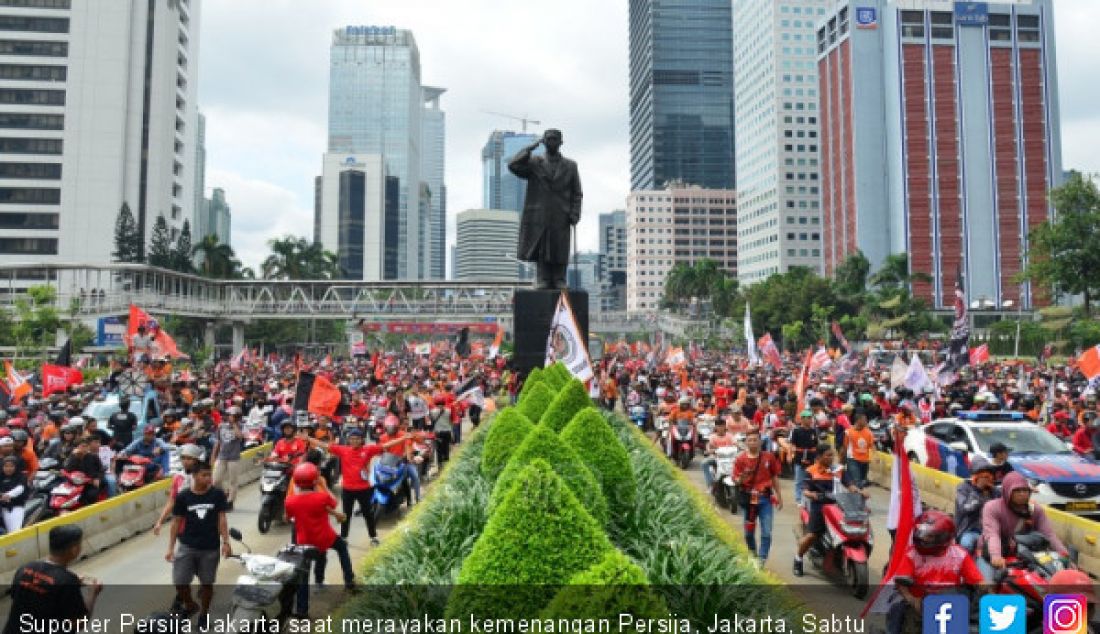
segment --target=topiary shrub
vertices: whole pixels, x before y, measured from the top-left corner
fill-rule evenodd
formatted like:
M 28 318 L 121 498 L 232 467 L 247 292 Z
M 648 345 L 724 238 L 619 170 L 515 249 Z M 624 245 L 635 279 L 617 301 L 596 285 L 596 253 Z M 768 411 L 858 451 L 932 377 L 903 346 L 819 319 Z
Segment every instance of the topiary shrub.
M 637 618 L 664 618 L 669 612 L 666 604 L 650 585 L 643 570 L 620 551 L 616 549 L 606 553 L 600 562 L 571 578 L 566 586 L 562 587 L 541 614 L 540 618 L 568 618 L 573 619 L 600 618 L 609 615 L 629 614 Z
M 524 415 L 533 423 L 538 423 L 544 413 L 554 399 L 555 393 L 544 382 L 540 381 L 530 391 L 525 398 L 519 401 L 517 406 L 520 412 Z
M 543 370 L 543 380 L 555 390 L 561 390 L 573 377 L 567 368 L 561 362 L 557 362 L 547 367 Z
M 547 426 L 554 431 L 560 433 L 578 412 L 587 407 L 591 406 L 592 402 L 583 383 L 576 379 L 571 379 L 564 388 L 559 391 L 540 419 L 539 424 Z
M 590 470 L 599 483 L 604 496 L 608 503 L 613 518 L 623 517 L 634 508 L 637 485 L 629 454 L 601 413 L 592 406 L 578 412 L 561 433 L 560 437 L 564 443 L 573 449 Z
M 533 387 L 538 384 L 544 382 L 543 370 L 537 367 L 529 373 L 524 382 L 523 386 L 518 395 L 517 402 L 521 402 L 528 394 Z
M 606 524 L 608 517 L 607 503 L 604 498 L 598 482 L 578 454 L 561 440 L 557 434 L 540 425 L 534 427 L 516 450 L 499 477 L 490 500 L 490 512 L 501 503 L 527 465 L 537 459 L 545 460 L 566 483 L 584 508 L 602 524 Z
M 515 407 L 509 407 L 500 411 L 493 419 L 489 427 L 482 454 L 480 469 L 482 474 L 491 481 L 495 480 L 507 464 L 510 458 L 523 441 L 530 431 L 534 429 L 534 424 Z
M 471 614 L 481 617 L 534 617 L 552 598 L 543 586 L 564 584 L 573 576 L 600 562 L 606 553 L 614 549 L 598 522 L 584 509 L 570 488 L 557 474 L 546 460 L 536 459 L 522 469 L 513 480 L 461 568 L 447 608 L 447 617 L 466 621 Z

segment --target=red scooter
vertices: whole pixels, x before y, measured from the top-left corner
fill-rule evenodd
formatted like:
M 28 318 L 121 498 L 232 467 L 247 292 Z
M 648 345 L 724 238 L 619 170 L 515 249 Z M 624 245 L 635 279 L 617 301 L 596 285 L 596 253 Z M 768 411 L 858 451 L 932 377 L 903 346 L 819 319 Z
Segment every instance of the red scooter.
M 155 469 L 155 465 L 152 460 L 146 457 L 138 455 L 134 455 L 123 458 L 123 466 L 118 481 L 119 490 L 123 493 L 133 491 L 144 486 L 151 481 L 150 472 Z
M 694 457 L 695 449 L 695 439 L 696 433 L 694 424 L 690 421 L 684 420 L 679 420 L 670 428 L 670 458 L 684 470 L 688 469 Z
M 1043 603 L 1050 577 L 1059 571 L 1072 567 L 1072 563 L 1062 558 L 1050 548 L 1049 540 L 1042 533 L 1032 532 L 1015 536 L 1017 547 L 1015 556 L 1005 557 L 1006 564 L 1005 568 L 997 571 L 994 577 L 994 594 L 1017 594 L 1025 598 L 1027 612 L 1027 632 L 1041 630 L 1043 623 Z
M 828 497 L 830 502 L 822 508 L 826 528 L 808 552 L 808 558 L 814 568 L 822 571 L 825 575 L 843 579 L 855 598 L 862 599 L 867 596 L 869 585 L 868 561 L 873 547 L 873 535 L 865 499 L 862 494 L 844 491 Z M 806 505 L 800 508 L 801 525 L 804 532 L 809 522 L 809 511 Z
M 65 481 L 55 487 L 50 494 L 49 506 L 52 513 L 58 515 L 74 511 L 82 507 L 81 499 L 85 489 L 93 479 L 81 471 L 62 471 L 61 473 Z M 106 489 L 101 489 L 100 495 L 97 501 L 106 499 Z

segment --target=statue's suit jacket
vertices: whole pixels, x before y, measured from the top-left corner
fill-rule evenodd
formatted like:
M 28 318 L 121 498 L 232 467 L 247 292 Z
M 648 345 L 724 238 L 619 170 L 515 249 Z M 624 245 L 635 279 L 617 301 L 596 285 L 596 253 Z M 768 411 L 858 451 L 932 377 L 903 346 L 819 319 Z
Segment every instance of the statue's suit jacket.
M 555 167 L 544 156 L 532 156 L 531 151 L 524 149 L 509 162 L 509 170 L 518 177 L 527 181 L 526 197 L 518 234 L 517 258 L 524 261 L 539 261 L 559 265 L 568 265 L 570 252 L 570 228 L 579 221 L 583 196 L 577 165 L 574 161 L 562 157 Z M 547 257 L 539 258 L 544 252 Z

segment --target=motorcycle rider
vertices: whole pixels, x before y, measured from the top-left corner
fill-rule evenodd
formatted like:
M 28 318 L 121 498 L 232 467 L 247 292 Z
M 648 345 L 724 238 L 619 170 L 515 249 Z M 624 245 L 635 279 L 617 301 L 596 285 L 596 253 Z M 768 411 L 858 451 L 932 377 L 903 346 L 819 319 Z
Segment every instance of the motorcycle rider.
M 812 411 L 808 410 L 803 410 L 799 418 L 799 425 L 790 431 L 789 441 L 793 451 L 795 502 L 800 505 L 803 497 L 802 492 L 807 470 L 815 461 L 819 444 L 818 430 L 813 427 Z
M 275 444 L 271 453 L 268 459 L 273 461 L 296 462 L 304 455 L 308 448 L 306 441 L 302 438 L 296 436 L 296 425 L 292 419 L 287 418 L 282 421 L 280 425 L 282 436 Z
M 1008 457 L 1010 450 L 1004 443 L 996 442 L 990 448 L 989 453 L 994 471 L 995 480 L 998 485 L 1002 484 L 1005 477 L 1013 471 L 1013 467 L 1008 461 Z
M 983 583 L 982 575 L 970 554 L 954 541 L 955 525 L 950 516 L 939 511 L 931 510 L 923 513 L 915 519 L 911 545 L 907 550 L 895 577 L 895 584 L 901 599 L 892 604 L 887 614 L 887 634 L 900 634 L 907 616 L 921 614 L 923 598 L 932 592 L 968 587 L 976 588 Z
M 977 455 L 970 464 L 971 478 L 959 483 L 956 490 L 954 521 L 957 528 L 956 538 L 959 545 L 972 555 L 976 553 L 976 547 L 982 531 L 982 510 L 987 503 L 999 496 L 996 485 L 993 465 L 983 457 Z
M 738 484 L 741 505 L 744 516 L 744 532 L 746 543 L 753 554 L 758 557 L 759 564 L 763 566 L 770 552 L 774 511 L 782 509 L 782 502 L 778 480 L 781 468 L 779 461 L 771 452 L 762 451 L 761 433 L 757 430 L 751 430 L 746 434 L 745 441 L 746 450 L 735 459 L 733 470 L 733 478 Z M 759 550 L 756 544 L 756 534 L 757 522 L 759 522 L 761 536 Z
M 688 422 L 692 429 L 692 434 L 694 437 L 694 426 L 696 413 L 692 405 L 692 398 L 686 394 L 679 399 L 678 403 L 669 410 L 668 416 L 669 430 L 667 451 L 667 455 L 671 458 L 673 455 L 673 436 L 672 431 L 680 421 Z
M 702 471 L 708 491 L 712 489 L 715 482 L 715 472 L 717 465 L 717 461 L 714 456 L 719 448 L 726 447 L 732 447 L 736 445 L 736 440 L 734 436 L 728 433 L 726 423 L 723 419 L 720 418 L 715 421 L 714 432 L 708 440 L 707 446 L 704 451 L 705 458 L 702 464 Z
M 130 405 L 130 399 L 123 394 L 118 400 L 119 411 L 115 413 L 108 419 L 107 426 L 113 435 L 112 440 L 115 448 L 120 449 L 128 446 L 133 442 L 134 431 L 138 423 L 138 419 L 133 413 L 129 411 Z
M 80 502 L 81 506 L 87 506 L 97 501 L 100 493 L 100 488 L 103 483 L 104 469 L 98 454 L 98 447 L 93 452 L 92 443 L 92 436 L 84 436 L 77 444 L 64 466 L 65 471 L 78 471 L 84 474 L 89 478 L 89 482 L 84 487 Z
M 133 455 L 138 455 L 152 460 L 150 471 L 147 475 L 147 480 L 151 482 L 168 473 L 170 468 L 169 456 L 171 448 L 169 444 L 155 437 L 156 430 L 151 425 L 146 425 L 142 431 L 142 438 L 134 441 L 127 446 L 116 456 L 120 462 Z
M 412 438 L 402 430 L 397 417 L 391 414 L 384 419 L 384 430 L 378 442 L 389 447 L 386 451 L 403 458 L 407 466 L 406 470 L 413 486 L 416 502 L 419 503 L 421 490 L 419 467 L 413 460 L 413 453 Z
M 837 480 L 851 493 L 861 492 L 849 479 L 844 469 L 837 473 L 832 469 L 836 459 L 836 453 L 832 446 L 826 443 L 820 443 L 816 449 L 816 461 L 806 469 L 806 480 L 802 482 L 803 497 L 809 501 L 809 518 L 805 534 L 798 543 L 798 549 L 793 562 L 793 575 L 800 577 L 804 575 L 803 564 L 803 557 L 826 528 L 822 510 L 825 505 L 835 503 L 832 494 Z
M 1015 535 L 1038 531 L 1046 537 L 1052 549 L 1064 558 L 1069 554 L 1067 549 L 1056 534 L 1042 506 L 1031 502 L 1031 489 L 1023 475 L 1013 472 L 1004 477 L 1001 497 L 992 500 L 985 505 L 982 511 L 982 538 L 990 561 L 980 560 L 978 565 L 987 581 L 993 581 L 994 569 L 1003 569 L 1006 565 L 1005 556 L 1016 552 Z

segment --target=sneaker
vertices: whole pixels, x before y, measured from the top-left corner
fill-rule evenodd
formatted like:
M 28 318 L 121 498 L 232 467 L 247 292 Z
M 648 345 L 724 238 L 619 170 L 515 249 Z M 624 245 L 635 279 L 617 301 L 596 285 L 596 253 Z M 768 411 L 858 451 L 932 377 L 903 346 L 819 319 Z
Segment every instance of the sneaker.
M 377 537 L 374 537 L 370 538 L 370 544 L 373 546 L 379 546 L 380 542 L 378 538 Z
M 234 509 L 234 503 L 232 502 L 227 502 L 226 512 L 232 512 Z
M 352 581 L 345 583 L 345 588 L 348 593 L 354 594 L 358 592 L 358 588 L 355 583 Z
M 200 613 L 196 620 L 196 625 L 197 631 L 202 632 L 208 632 L 211 626 L 210 617 L 208 613 Z
M 800 577 L 804 577 L 803 562 L 800 560 L 794 560 L 793 565 L 792 571 L 795 576 Z

